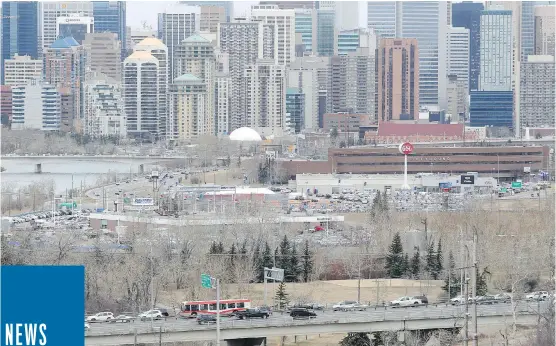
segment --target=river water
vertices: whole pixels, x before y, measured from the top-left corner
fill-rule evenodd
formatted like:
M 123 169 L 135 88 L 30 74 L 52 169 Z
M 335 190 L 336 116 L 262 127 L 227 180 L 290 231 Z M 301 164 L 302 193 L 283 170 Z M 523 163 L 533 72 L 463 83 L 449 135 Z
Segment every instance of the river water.
M 102 159 L 90 158 L 86 159 L 46 158 L 35 159 L 2 157 L 1 164 L 6 170 L 0 174 L 1 185 L 6 186 L 23 187 L 35 182 L 45 182 L 54 181 L 56 193 L 63 194 L 66 190 L 72 189 L 72 176 L 73 178 L 73 188 L 79 188 L 82 183 L 84 187 L 89 187 L 97 185 L 102 176 L 106 177 L 109 174 L 117 175 L 123 179 L 131 174 L 138 173 L 140 164 L 144 164 L 145 172 L 148 172 L 152 167 L 148 160 L 142 159 Z M 35 166 L 38 162 L 42 164 L 42 173 L 39 174 L 35 173 Z

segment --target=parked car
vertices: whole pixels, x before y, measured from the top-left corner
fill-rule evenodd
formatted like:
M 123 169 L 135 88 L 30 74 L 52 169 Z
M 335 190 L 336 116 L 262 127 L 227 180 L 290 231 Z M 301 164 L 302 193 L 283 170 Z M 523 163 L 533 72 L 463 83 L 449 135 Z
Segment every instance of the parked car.
M 132 322 L 135 318 L 132 316 L 122 314 L 117 316 L 109 322 L 114 323 L 120 322 L 125 323 Z
M 333 306 L 333 311 L 347 311 L 354 310 L 357 303 L 356 301 L 342 301 L 334 305 Z
M 415 299 L 420 299 L 422 303 L 423 304 L 427 304 L 429 303 L 428 298 L 424 295 L 420 295 L 418 296 L 414 296 Z
M 87 318 L 86 322 L 105 322 L 114 319 L 114 316 L 112 312 L 100 312 L 96 314 L 88 317 Z
M 138 318 L 142 321 L 144 321 L 152 319 L 154 320 L 163 319 L 164 316 L 160 310 L 149 310 L 138 315 Z
M 485 295 L 483 296 L 478 296 L 476 300 L 475 299 L 476 304 L 481 305 L 491 305 L 497 302 L 494 295 Z
M 270 315 L 269 311 L 268 310 L 256 309 L 247 309 L 244 311 L 238 311 L 234 314 L 240 319 L 261 318 L 265 319 L 269 317 Z
M 324 305 L 317 303 L 295 303 L 289 307 L 291 308 L 289 309 L 299 308 L 303 308 L 311 310 L 324 310 Z
M 86 331 L 90 329 L 90 327 L 89 323 L 85 322 L 84 328 L 85 330 Z
M 318 317 L 316 313 L 307 309 L 300 308 L 296 308 L 291 310 L 290 315 L 293 319 L 309 319 Z
M 465 302 L 465 297 L 461 295 L 459 295 L 455 297 L 450 299 L 450 301 L 451 305 L 457 305 L 464 304 Z
M 549 297 L 549 293 L 546 291 L 536 291 L 538 292 L 533 292 L 529 294 L 526 295 L 526 299 L 529 300 L 545 300 Z
M 413 306 L 420 305 L 424 303 L 419 299 L 415 297 L 408 296 L 404 296 L 390 302 L 390 305 L 394 307 Z

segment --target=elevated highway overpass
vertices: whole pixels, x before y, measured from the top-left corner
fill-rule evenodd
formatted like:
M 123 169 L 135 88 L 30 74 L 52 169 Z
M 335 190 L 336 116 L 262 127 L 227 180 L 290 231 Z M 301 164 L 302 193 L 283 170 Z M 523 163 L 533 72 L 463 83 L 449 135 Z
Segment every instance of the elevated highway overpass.
M 235 345 L 239 339 L 256 340 L 254 344 L 261 345 L 260 340 L 269 337 L 357 332 L 408 331 L 443 329 L 459 329 L 465 325 L 465 311 L 463 306 L 451 306 L 433 307 L 429 306 L 405 309 L 380 309 L 361 312 L 327 312 L 319 313 L 317 318 L 309 320 L 294 320 L 287 315 L 277 315 L 265 320 L 224 320 L 221 324 L 221 339 L 226 341 L 228 345 Z M 215 326 L 198 325 L 195 321 L 170 319 L 162 322 L 155 322 L 151 330 L 150 322 L 138 322 L 127 324 L 115 324 L 93 325 L 87 333 L 85 340 L 85 346 L 131 345 L 135 344 L 170 343 L 193 341 L 214 340 L 216 335 Z M 511 304 L 496 304 L 488 306 L 478 306 L 478 326 L 501 327 L 510 326 L 513 322 Z M 521 302 L 516 307 L 517 325 L 535 325 L 538 320 L 537 304 L 533 307 Z M 546 310 L 548 303 L 542 303 L 539 307 L 542 311 Z

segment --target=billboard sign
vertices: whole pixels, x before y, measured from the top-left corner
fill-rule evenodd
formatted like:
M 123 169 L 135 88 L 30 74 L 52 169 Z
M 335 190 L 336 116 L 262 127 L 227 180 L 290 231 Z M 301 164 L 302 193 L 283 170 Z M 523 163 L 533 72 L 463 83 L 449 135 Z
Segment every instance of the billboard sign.
M 452 187 L 452 183 L 450 182 L 440 182 L 439 184 L 439 188 L 444 189 L 450 189 Z
M 132 202 L 132 205 L 137 206 L 153 206 L 154 204 L 154 199 L 152 198 L 134 198 Z
M 407 142 L 400 144 L 399 149 L 400 153 L 404 155 L 408 155 L 412 153 L 414 149 L 414 147 L 411 143 Z
M 471 185 L 475 183 L 475 176 L 473 175 L 461 175 L 461 178 L 460 183 L 463 184 Z

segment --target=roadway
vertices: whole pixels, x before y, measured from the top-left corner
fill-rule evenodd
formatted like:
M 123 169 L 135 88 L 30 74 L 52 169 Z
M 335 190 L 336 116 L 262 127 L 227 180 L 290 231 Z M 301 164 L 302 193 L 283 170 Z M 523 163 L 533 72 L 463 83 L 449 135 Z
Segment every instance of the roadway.
M 304 335 L 330 332 L 345 332 L 365 330 L 396 330 L 403 329 L 410 330 L 461 327 L 465 314 L 465 306 L 430 305 L 411 308 L 370 308 L 366 311 L 348 312 L 317 311 L 317 318 L 309 320 L 294 320 L 286 314 L 275 313 L 267 319 L 240 320 L 233 318 L 223 318 L 221 323 L 222 339 L 233 339 L 242 336 L 251 338 L 278 335 Z M 86 346 L 125 344 L 130 340 L 146 340 L 184 341 L 211 340 L 214 336 L 215 325 L 199 325 L 195 319 L 184 319 L 170 318 L 162 321 L 153 321 L 151 330 L 151 321 L 126 323 L 114 323 L 92 324 L 90 330 L 86 332 Z M 479 325 L 512 323 L 512 304 L 495 304 L 493 305 L 478 305 L 477 312 Z M 547 302 L 536 303 L 518 302 L 515 309 L 520 318 L 520 322 L 527 324 L 537 320 L 531 316 L 540 308 L 543 312 L 548 306 Z M 407 323 L 413 320 L 413 325 Z

